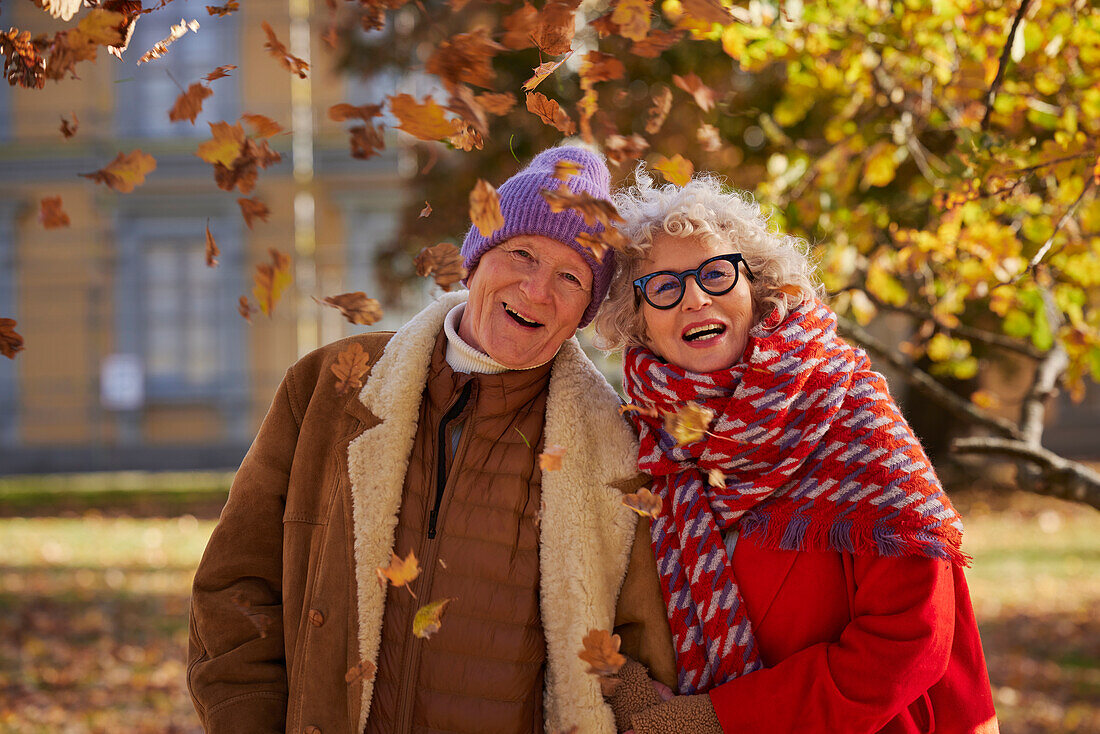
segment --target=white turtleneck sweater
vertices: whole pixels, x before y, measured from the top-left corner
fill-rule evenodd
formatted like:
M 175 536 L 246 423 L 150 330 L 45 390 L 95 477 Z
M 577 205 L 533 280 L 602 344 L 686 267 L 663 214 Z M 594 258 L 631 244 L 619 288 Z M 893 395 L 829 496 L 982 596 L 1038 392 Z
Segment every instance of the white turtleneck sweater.
M 510 369 L 496 361 L 489 355 L 470 345 L 459 336 L 458 329 L 466 304 L 461 302 L 449 311 L 444 322 L 444 328 L 448 343 L 446 350 L 445 359 L 448 364 L 455 372 L 468 373 L 499 374 Z M 521 369 L 531 369 L 540 366 L 546 362 L 535 365 Z

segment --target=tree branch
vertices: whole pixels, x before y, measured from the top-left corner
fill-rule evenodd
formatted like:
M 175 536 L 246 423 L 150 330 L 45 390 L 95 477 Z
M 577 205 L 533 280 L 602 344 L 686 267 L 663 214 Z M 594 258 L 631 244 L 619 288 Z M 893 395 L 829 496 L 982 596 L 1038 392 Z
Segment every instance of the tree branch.
M 908 358 L 878 340 L 857 324 L 848 319 L 837 317 L 841 332 L 855 340 L 873 354 L 883 359 L 900 372 L 907 382 L 934 400 L 957 417 L 969 423 L 985 427 L 1002 436 L 1017 439 L 1021 438 L 1019 430 L 1011 421 L 989 413 L 979 408 L 960 396 L 950 391 L 929 374 L 918 367 Z
M 987 437 L 956 439 L 950 447 L 955 454 L 996 454 L 1005 455 L 1030 462 L 1038 467 L 1040 481 L 1032 491 L 1089 505 L 1100 510 L 1100 475 L 1083 464 L 1068 460 L 1040 446 L 1034 446 L 1021 441 Z
M 1030 0 L 1021 0 L 1020 6 L 1015 16 L 1000 57 L 997 73 L 992 83 L 986 99 L 986 109 L 980 125 L 980 130 L 985 131 L 988 127 L 996 96 L 1003 81 L 1009 60 L 1011 56 L 1011 51 L 1018 28 L 1030 4 Z
M 1020 424 L 1021 440 L 1034 447 L 1040 447 L 1049 399 L 1057 393 L 1057 383 L 1069 365 L 1069 357 L 1060 342 L 1055 341 L 1053 346 L 1042 359 L 1036 369 L 1031 388 L 1023 401 Z M 1049 288 L 1043 287 L 1040 290 L 1042 296 L 1048 324 L 1052 332 L 1056 332 L 1062 324 L 1062 318 Z

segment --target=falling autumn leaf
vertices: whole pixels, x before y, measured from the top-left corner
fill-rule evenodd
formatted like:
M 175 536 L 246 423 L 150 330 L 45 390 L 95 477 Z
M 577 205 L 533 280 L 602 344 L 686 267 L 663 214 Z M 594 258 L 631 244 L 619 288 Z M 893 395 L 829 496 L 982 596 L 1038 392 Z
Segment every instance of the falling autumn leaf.
M 404 560 L 391 551 L 392 558 L 388 567 L 384 568 L 378 566 L 377 573 L 391 584 L 398 587 L 405 586 L 411 595 L 416 598 L 409 585 L 414 580 L 420 575 L 420 569 L 414 551 L 410 549 L 409 553 Z
M 658 154 L 656 161 L 652 167 L 663 174 L 667 180 L 676 185 L 682 187 L 689 182 L 694 172 L 694 167 L 692 163 L 677 152 L 671 159 Z
M 337 361 L 330 368 L 337 379 L 336 384 L 337 392 L 342 395 L 349 391 L 358 391 L 362 386 L 362 379 L 369 370 L 370 356 L 360 344 L 354 343 L 343 350 L 337 355 Z
M 222 5 L 218 6 L 206 6 L 206 9 L 209 15 L 213 16 L 224 17 L 238 10 L 239 10 L 239 0 L 229 0 Z
M 383 314 L 379 302 L 375 299 L 367 297 L 364 292 L 352 292 L 319 299 L 313 298 L 319 303 L 339 310 L 350 323 L 361 325 L 372 325 L 381 319 Z
M 445 291 L 449 291 L 453 284 L 460 281 L 466 277 L 466 272 L 460 250 L 451 243 L 444 242 L 421 250 L 414 260 L 418 276 L 432 276 L 437 284 Z
M 191 83 L 187 90 L 179 95 L 169 113 L 169 120 L 174 121 L 187 120 L 194 124 L 195 119 L 201 112 L 204 100 L 212 95 L 213 91 L 208 87 L 199 83 Z
M 619 79 L 623 77 L 625 70 L 623 63 L 610 54 L 597 51 L 589 51 L 585 56 L 579 72 L 582 79 L 582 86 L 590 88 L 597 83 Z
M 646 37 L 650 27 L 650 0 L 618 0 L 611 17 L 612 22 L 619 26 L 619 34 L 633 41 L 640 41 Z
M 7 318 L 0 318 L 0 354 L 10 359 L 14 359 L 16 353 L 24 349 L 24 338 L 14 330 L 17 322 L 15 320 Z
M 96 182 L 105 184 L 110 188 L 121 193 L 128 193 L 133 191 L 136 186 L 144 183 L 145 177 L 156 168 L 156 159 L 136 148 L 129 153 L 119 153 L 113 161 L 105 167 L 92 173 L 78 174 Z
M 632 44 L 629 51 L 634 55 L 645 58 L 657 58 L 662 53 L 680 41 L 685 32 L 673 29 L 675 30 L 653 30 L 643 39 Z
M 195 154 L 208 163 L 226 166 L 232 166 L 234 162 L 240 155 L 245 139 L 243 128 L 239 124 L 231 125 L 224 121 L 209 123 L 213 138 L 200 144 Z
M 649 143 L 642 136 L 635 134 L 628 137 L 616 134 L 608 137 L 604 142 L 604 151 L 611 163 L 619 165 L 628 160 L 635 160 L 641 157 L 649 147 Z
M 448 90 L 453 90 L 458 84 L 463 82 L 486 88 L 492 88 L 495 77 L 492 61 L 495 55 L 506 48 L 488 37 L 488 31 L 482 28 L 472 32 L 457 34 L 445 40 L 436 47 L 426 64 L 426 71 L 437 76 Z
M 697 131 L 697 140 L 705 151 L 710 152 L 716 152 L 721 149 L 722 143 L 718 128 L 709 124 L 702 124 Z
M 424 218 L 429 216 L 432 212 L 432 208 L 429 202 L 425 200 L 425 206 L 420 212 L 418 218 Z
M 708 112 L 714 108 L 715 100 L 714 102 L 715 95 L 714 91 L 704 84 L 696 74 L 692 72 L 685 76 L 681 76 L 674 74 L 672 76 L 673 81 L 679 88 L 693 96 L 697 105 L 701 108 L 703 112 Z
M 569 52 L 575 32 L 575 12 L 581 0 L 549 0 L 538 13 L 537 24 L 531 38 L 541 51 L 551 56 L 558 56 Z
M 264 48 L 268 50 L 270 56 L 274 58 L 287 70 L 298 75 L 300 79 L 305 79 L 310 66 L 307 62 L 292 54 L 288 50 L 278 39 L 270 25 L 264 20 L 261 25 L 267 37 Z
M 619 411 L 622 416 L 628 413 L 636 413 L 653 418 L 660 418 L 660 413 L 654 408 L 635 405 L 627 403 L 620 406 Z
M 205 262 L 208 267 L 215 267 L 219 264 L 217 258 L 221 253 L 210 230 L 208 220 L 206 227 L 205 234 Z M 250 309 L 243 313 L 246 319 L 250 319 Z M 242 304 L 247 305 L 247 300 L 242 295 L 241 300 Z
M 281 161 L 281 155 L 270 148 L 266 140 L 258 141 L 246 135 L 241 123 L 231 125 L 224 121 L 209 123 L 213 137 L 199 145 L 195 155 L 214 165 L 215 181 L 220 188 L 227 191 L 237 188 L 244 194 L 250 193 L 254 187 L 258 176 L 257 169 Z M 250 117 L 267 119 L 257 115 Z
M 253 230 L 253 222 L 256 217 L 267 223 L 270 211 L 266 204 L 254 198 L 247 198 L 239 197 L 237 201 L 241 210 L 242 215 L 249 230 Z
M 685 14 L 694 20 L 709 24 L 717 23 L 727 25 L 735 21 L 729 9 L 724 6 L 720 0 L 681 0 L 681 4 Z
M 404 94 L 388 97 L 391 111 L 401 123 L 398 128 L 422 140 L 433 141 L 447 138 L 461 131 L 462 127 L 460 121 L 448 119 L 444 116 L 444 109 L 433 101 L 431 96 L 426 97 L 423 104 L 418 103 L 411 95 Z
M 240 120 L 250 127 L 252 137 L 269 138 L 282 131 L 283 128 L 277 123 L 271 119 L 263 115 L 251 113 L 246 113 L 240 116 Z
M 223 65 L 217 67 L 215 70 L 208 74 L 203 78 L 207 81 L 211 81 L 230 76 L 228 72 L 237 68 L 237 65 Z
M 79 121 L 75 111 L 72 115 L 72 121 L 71 123 L 63 117 L 61 119 L 60 131 L 65 139 L 70 139 L 75 135 L 79 127 Z
M 539 454 L 539 466 L 542 471 L 556 471 L 561 469 L 564 456 L 566 452 L 565 446 L 551 445 Z
M 530 91 L 534 89 L 546 78 L 550 75 L 566 60 L 572 55 L 572 51 L 561 59 L 557 61 L 549 61 L 541 64 L 533 70 L 533 75 L 522 85 L 522 89 L 526 91 Z
M 651 106 L 646 113 L 646 122 L 645 129 L 646 133 L 653 135 L 660 131 L 671 109 L 672 95 L 671 89 L 662 85 L 659 91 L 654 95 Z
M 557 101 L 549 99 L 537 91 L 526 94 L 526 106 L 529 111 L 537 115 L 545 124 L 553 126 L 565 135 L 573 135 L 576 131 L 576 125 L 565 111 L 560 108 Z
M 62 207 L 62 200 L 60 196 L 42 198 L 40 202 L 39 220 L 46 229 L 53 229 L 66 227 L 70 227 L 70 218 L 64 211 Z
M 441 626 L 441 617 L 445 607 L 454 598 L 445 598 L 422 606 L 417 611 L 414 617 L 412 629 L 414 636 L 427 639 L 440 630 Z
M 376 665 L 372 662 L 368 660 L 362 660 L 347 670 L 345 677 L 346 683 L 351 684 L 360 680 L 367 682 L 373 680 L 376 673 Z
M 513 50 L 520 50 L 534 46 L 534 37 L 539 24 L 539 13 L 529 2 L 525 2 L 523 6 L 511 13 L 503 19 L 502 24 L 504 28 L 504 32 L 501 38 L 501 43 L 506 47 Z
M 327 114 L 330 119 L 337 122 L 344 121 L 351 119 L 360 119 L 366 122 L 370 122 L 374 118 L 382 115 L 383 105 L 371 104 L 359 106 L 355 106 L 348 103 L 341 103 L 329 107 Z
M 662 501 L 660 497 L 653 495 L 649 489 L 644 487 L 633 493 L 625 494 L 622 498 L 621 503 L 641 516 L 647 516 L 653 518 L 657 517 L 660 513 L 662 508 Z
M 476 95 L 475 99 L 487 113 L 496 116 L 502 116 L 508 114 L 514 107 L 516 103 L 516 99 L 512 94 L 504 93 L 487 92 Z
M 584 165 L 576 161 L 568 159 L 563 159 L 555 163 L 555 168 L 552 177 L 564 183 L 570 178 L 581 173 L 584 169 Z
M 501 213 L 499 196 L 493 186 L 483 179 L 479 179 L 469 196 L 469 213 L 472 221 L 483 237 L 489 237 L 498 229 L 504 225 L 504 219 Z
M 254 284 L 253 294 L 257 300 L 261 312 L 270 318 L 275 305 L 292 279 L 290 268 L 291 261 L 289 256 L 273 248 L 269 248 L 268 252 L 272 260 L 271 264 L 263 263 L 257 265 L 253 276 Z
M 615 227 L 606 227 L 596 235 L 586 232 L 579 232 L 576 238 L 577 243 L 590 250 L 596 259 L 601 261 L 609 248 L 621 252 L 625 251 L 630 240 Z
M 713 468 L 708 471 L 708 485 L 717 488 L 722 488 L 726 486 L 726 480 L 724 472 L 721 469 Z
M 241 614 L 245 616 L 251 622 L 258 632 L 261 638 L 266 638 L 273 621 L 270 615 L 256 610 L 252 606 L 251 602 L 243 597 L 240 592 L 235 592 L 231 599 L 233 604 Z
M 666 413 L 664 417 L 664 429 L 676 442 L 678 446 L 683 446 L 700 440 L 706 432 L 715 415 L 714 411 L 690 400 L 677 411 Z
M 606 695 L 613 691 L 620 681 L 614 677 L 625 663 L 626 659 L 619 651 L 621 640 L 619 635 L 611 635 L 607 630 L 590 629 L 582 641 L 583 647 L 578 654 L 581 660 L 588 664 L 587 672 L 598 677 L 602 693 Z
M 591 227 L 598 223 L 608 228 L 615 222 L 623 222 L 622 218 L 610 201 L 592 196 L 585 191 L 573 192 L 564 184 L 560 184 L 557 190 L 542 189 L 541 193 L 553 212 L 560 212 L 570 209 L 576 212 L 583 217 L 586 225 Z
M 251 315 L 259 310 L 250 303 L 246 296 L 239 296 L 238 311 L 243 318 L 248 322 L 251 323 Z
M 196 19 L 189 22 L 182 18 L 179 24 L 171 26 L 169 35 L 156 43 L 138 60 L 137 64 L 140 65 L 154 59 L 163 57 L 168 51 L 169 46 L 189 31 L 198 33 L 200 25 Z

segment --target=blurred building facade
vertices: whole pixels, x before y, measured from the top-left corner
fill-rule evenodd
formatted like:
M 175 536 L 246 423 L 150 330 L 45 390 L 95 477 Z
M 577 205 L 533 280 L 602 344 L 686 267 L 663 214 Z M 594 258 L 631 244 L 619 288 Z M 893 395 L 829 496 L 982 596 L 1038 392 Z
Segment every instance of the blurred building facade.
M 0 84 L 0 316 L 16 319 L 26 347 L 14 360 L 0 359 L 0 474 L 95 470 L 235 467 L 242 457 L 289 363 L 320 344 L 368 328 L 350 325 L 335 310 L 321 307 L 312 299 L 357 290 L 377 294 L 373 251 L 395 236 L 411 159 L 388 137 L 387 150 L 367 161 L 350 158 L 345 124 L 330 121 L 324 111 L 337 102 L 367 103 L 360 88 L 331 69 L 332 55 L 319 52 L 324 19 L 308 17 L 310 3 L 283 0 L 248 3 L 222 19 L 208 16 L 204 0 L 176 0 L 169 7 L 140 18 L 122 62 L 101 50 L 97 62 L 79 65 L 80 80 L 65 80 L 35 91 Z M 245 227 L 237 201 L 242 193 L 218 189 L 210 166 L 194 155 L 198 144 L 210 137 L 209 121 L 235 122 L 242 113 L 265 114 L 289 132 L 270 139 L 283 161 L 261 172 L 253 196 L 270 207 L 270 220 Z M 269 318 L 255 313 L 249 325 L 236 311 L 239 295 L 252 296 L 254 265 L 268 260 L 268 247 L 292 256 L 294 281 Z M 121 194 L 77 175 L 101 169 L 119 153 L 136 149 L 154 156 L 158 167 L 132 193 Z M 195 124 L 169 121 L 168 112 L 180 91 L 227 63 L 239 67 L 209 84 L 213 91 Z M 264 19 L 293 53 L 315 62 L 305 81 L 287 72 L 265 51 Z M 387 316 L 372 328 L 394 328 L 431 296 L 426 285 L 406 287 L 399 304 L 383 303 Z M 39 32 L 59 27 L 32 3 L 5 3 L 4 24 Z M 166 55 L 138 67 L 136 60 L 182 18 L 198 20 L 202 28 L 177 40 Z M 46 230 L 38 218 L 40 199 L 59 195 L 72 226 Z M 216 269 L 205 265 L 205 230 L 208 225 L 222 252 Z M 61 117 L 80 121 L 76 136 L 65 140 L 60 131 Z

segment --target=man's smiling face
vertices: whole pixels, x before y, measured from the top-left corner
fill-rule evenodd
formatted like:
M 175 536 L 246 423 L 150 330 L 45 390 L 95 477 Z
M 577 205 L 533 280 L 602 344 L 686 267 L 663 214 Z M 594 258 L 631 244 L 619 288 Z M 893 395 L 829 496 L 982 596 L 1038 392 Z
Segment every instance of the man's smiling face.
M 524 369 L 547 362 L 555 355 L 562 344 L 573 335 L 591 300 L 592 273 L 587 263 L 576 250 L 551 238 L 539 235 L 519 235 L 508 240 L 484 253 L 467 280 L 470 295 L 459 326 L 459 336 L 470 345 L 481 350 L 501 364 L 512 369 Z

